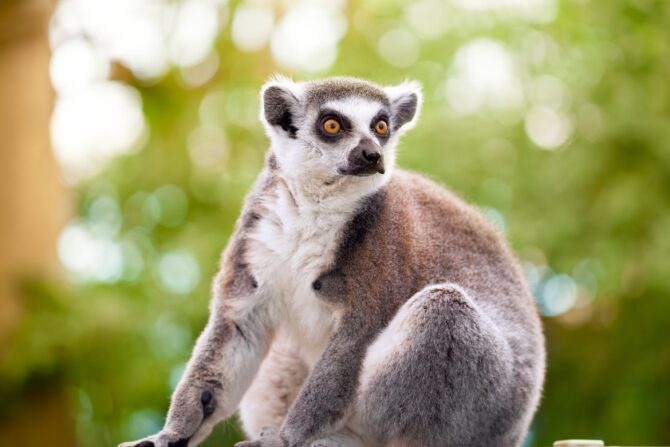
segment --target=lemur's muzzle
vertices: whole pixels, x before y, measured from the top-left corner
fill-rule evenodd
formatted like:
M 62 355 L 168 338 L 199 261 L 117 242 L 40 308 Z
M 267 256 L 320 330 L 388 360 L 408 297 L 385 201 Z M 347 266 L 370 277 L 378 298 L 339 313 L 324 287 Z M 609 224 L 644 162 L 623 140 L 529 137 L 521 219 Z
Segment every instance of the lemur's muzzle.
M 381 147 L 369 138 L 363 138 L 355 148 L 351 150 L 347 159 L 347 164 L 345 168 L 340 168 L 340 173 L 346 175 L 354 175 L 361 176 L 372 175 L 376 173 L 382 174 L 385 172 L 382 152 Z

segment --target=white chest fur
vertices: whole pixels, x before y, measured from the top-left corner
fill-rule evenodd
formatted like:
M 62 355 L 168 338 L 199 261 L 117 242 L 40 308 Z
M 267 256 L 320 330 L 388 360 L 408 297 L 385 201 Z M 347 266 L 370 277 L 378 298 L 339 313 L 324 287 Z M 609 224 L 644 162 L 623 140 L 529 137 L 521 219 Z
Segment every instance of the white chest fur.
M 340 242 L 343 229 L 356 210 L 357 201 L 341 197 L 326 197 L 316 200 L 290 188 L 282 181 L 276 190 L 264 200 L 262 217 L 249 235 L 247 258 L 251 269 L 260 286 L 268 292 L 282 332 L 291 337 L 300 347 L 305 360 L 313 367 L 337 325 L 339 317 L 338 310 L 317 297 L 312 286 L 314 280 L 332 265 Z

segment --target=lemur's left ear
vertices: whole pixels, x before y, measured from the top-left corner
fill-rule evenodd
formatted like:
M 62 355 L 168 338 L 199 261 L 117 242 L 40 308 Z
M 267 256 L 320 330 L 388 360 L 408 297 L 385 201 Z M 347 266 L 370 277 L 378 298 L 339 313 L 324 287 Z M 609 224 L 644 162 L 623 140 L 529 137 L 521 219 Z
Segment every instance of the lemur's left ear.
M 391 113 L 392 115 L 391 122 L 393 130 L 396 131 L 402 128 L 403 131 L 411 128 L 417 121 L 422 100 L 421 85 L 416 81 L 406 81 L 398 85 L 385 88 L 386 93 L 390 100 L 391 104 Z
M 296 126 L 296 116 L 299 111 L 300 95 L 300 86 L 288 78 L 282 77 L 276 77 L 266 82 L 261 91 L 261 120 L 266 124 L 266 128 L 272 133 L 282 136 L 286 136 L 290 138 L 295 138 L 298 130 Z

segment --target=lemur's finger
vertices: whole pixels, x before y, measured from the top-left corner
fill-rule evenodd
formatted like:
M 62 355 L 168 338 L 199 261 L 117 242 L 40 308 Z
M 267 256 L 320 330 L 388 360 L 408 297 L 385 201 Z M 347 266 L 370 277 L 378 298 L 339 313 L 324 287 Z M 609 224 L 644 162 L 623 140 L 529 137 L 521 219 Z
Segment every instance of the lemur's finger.
M 155 447 L 153 442 L 145 439 L 146 440 L 144 440 L 125 442 L 118 444 L 118 447 Z

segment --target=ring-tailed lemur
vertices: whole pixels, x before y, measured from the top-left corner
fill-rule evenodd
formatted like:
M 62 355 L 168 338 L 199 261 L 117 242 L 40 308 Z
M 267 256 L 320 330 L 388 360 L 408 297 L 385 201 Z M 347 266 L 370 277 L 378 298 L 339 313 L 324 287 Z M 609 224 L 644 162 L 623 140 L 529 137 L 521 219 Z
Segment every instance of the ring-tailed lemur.
M 395 147 L 401 134 L 415 123 L 422 96 L 416 82 L 386 88 L 350 77 L 298 83 L 280 77 L 265 84 L 261 96 L 261 117 L 271 142 L 265 167 L 247 200 L 214 282 L 210 317 L 172 399 L 164 429 L 156 435 L 120 446 L 147 447 L 194 446 L 204 439 L 217 422 L 239 411 L 246 433 L 257 440 L 237 444 L 244 447 L 345 446 L 516 446 L 521 442 L 538 403 L 544 372 L 545 355 L 540 321 L 522 271 L 500 235 L 479 212 L 439 186 L 418 175 L 394 169 Z

